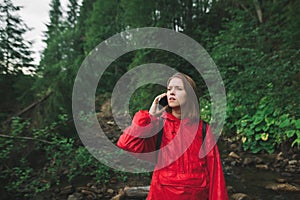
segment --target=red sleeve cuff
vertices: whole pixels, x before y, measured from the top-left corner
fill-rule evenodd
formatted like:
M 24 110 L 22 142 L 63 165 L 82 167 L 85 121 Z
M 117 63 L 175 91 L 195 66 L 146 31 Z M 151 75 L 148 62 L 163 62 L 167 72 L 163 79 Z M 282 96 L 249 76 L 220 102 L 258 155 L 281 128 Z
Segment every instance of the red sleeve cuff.
M 146 126 L 151 123 L 151 121 L 156 119 L 157 118 L 151 115 L 150 114 L 147 110 L 141 110 L 139 111 L 135 114 L 135 115 L 133 119 L 133 124 L 140 126 Z

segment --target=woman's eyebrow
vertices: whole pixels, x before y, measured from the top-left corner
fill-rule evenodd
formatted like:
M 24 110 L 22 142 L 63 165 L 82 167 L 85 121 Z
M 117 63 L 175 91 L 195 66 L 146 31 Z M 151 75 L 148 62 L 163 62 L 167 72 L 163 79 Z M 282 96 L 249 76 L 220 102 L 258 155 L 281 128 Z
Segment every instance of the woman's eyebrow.
M 183 88 L 183 86 L 169 86 L 166 88 L 174 88 L 172 87 L 179 88 Z

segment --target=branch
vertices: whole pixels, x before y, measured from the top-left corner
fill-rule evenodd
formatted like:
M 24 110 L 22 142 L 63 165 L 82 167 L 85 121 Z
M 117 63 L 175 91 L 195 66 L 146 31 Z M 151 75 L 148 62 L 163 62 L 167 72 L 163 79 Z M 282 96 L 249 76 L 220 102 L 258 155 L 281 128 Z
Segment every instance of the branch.
M 43 102 L 51 96 L 53 92 L 51 92 L 49 93 L 41 99 L 33 103 L 22 110 L 5 121 L 3 123 L 4 126 L 9 124 L 11 121 L 13 117 L 22 115 L 23 114 L 37 106 L 39 104 Z
M 262 11 L 259 3 L 258 0 L 253 0 L 253 2 L 255 6 L 257 15 L 260 23 L 263 23 Z
M 16 139 L 27 140 L 31 140 L 38 141 L 44 143 L 50 144 L 53 145 L 54 143 L 44 140 L 30 137 L 15 136 L 3 135 L 5 134 L 0 134 L 0 137 L 5 138 Z
M 43 102 L 52 95 L 52 92 L 51 92 L 45 96 L 41 99 L 33 103 L 25 108 L 15 115 L 15 116 L 19 116 L 32 109 L 38 105 L 39 104 Z

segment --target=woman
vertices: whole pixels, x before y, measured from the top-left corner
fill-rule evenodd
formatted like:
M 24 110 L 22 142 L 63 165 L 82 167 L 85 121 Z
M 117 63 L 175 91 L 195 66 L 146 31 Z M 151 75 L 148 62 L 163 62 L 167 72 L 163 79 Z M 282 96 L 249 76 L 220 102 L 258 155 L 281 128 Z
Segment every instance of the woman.
M 126 129 L 119 139 L 117 145 L 121 148 L 128 151 L 138 153 L 142 153 L 155 151 L 158 136 L 153 134 L 158 132 L 160 116 L 164 122 L 163 134 L 160 147 L 163 148 L 159 151 L 156 168 L 153 173 L 149 192 L 147 200 L 228 200 L 227 192 L 218 149 L 216 145 L 210 150 L 204 158 L 199 158 L 199 154 L 203 140 L 202 131 L 202 122 L 199 118 L 198 98 L 194 98 L 196 86 L 194 81 L 187 75 L 181 73 L 177 73 L 168 79 L 167 86 L 167 92 L 156 97 L 153 102 L 149 111 L 140 111 L 136 113 L 133 119 L 132 125 Z M 167 95 L 168 105 L 161 110 L 158 105 L 159 100 Z M 206 127 L 207 132 L 205 140 L 209 143 L 213 142 L 212 134 L 209 131 L 209 126 Z

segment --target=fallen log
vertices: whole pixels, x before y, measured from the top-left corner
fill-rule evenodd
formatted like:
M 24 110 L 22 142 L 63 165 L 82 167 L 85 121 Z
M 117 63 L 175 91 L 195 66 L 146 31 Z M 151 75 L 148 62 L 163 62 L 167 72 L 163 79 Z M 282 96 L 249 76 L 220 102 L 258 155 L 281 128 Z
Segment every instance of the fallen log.
M 145 199 L 148 195 L 150 188 L 150 186 L 138 186 L 136 187 L 125 187 L 122 191 L 122 189 L 118 192 L 120 193 L 111 199 L 112 200 L 129 199 Z
M 140 198 L 147 197 L 148 194 L 150 189 L 150 186 L 139 186 L 137 187 L 133 187 L 125 188 L 124 191 L 126 197 L 131 197 Z

